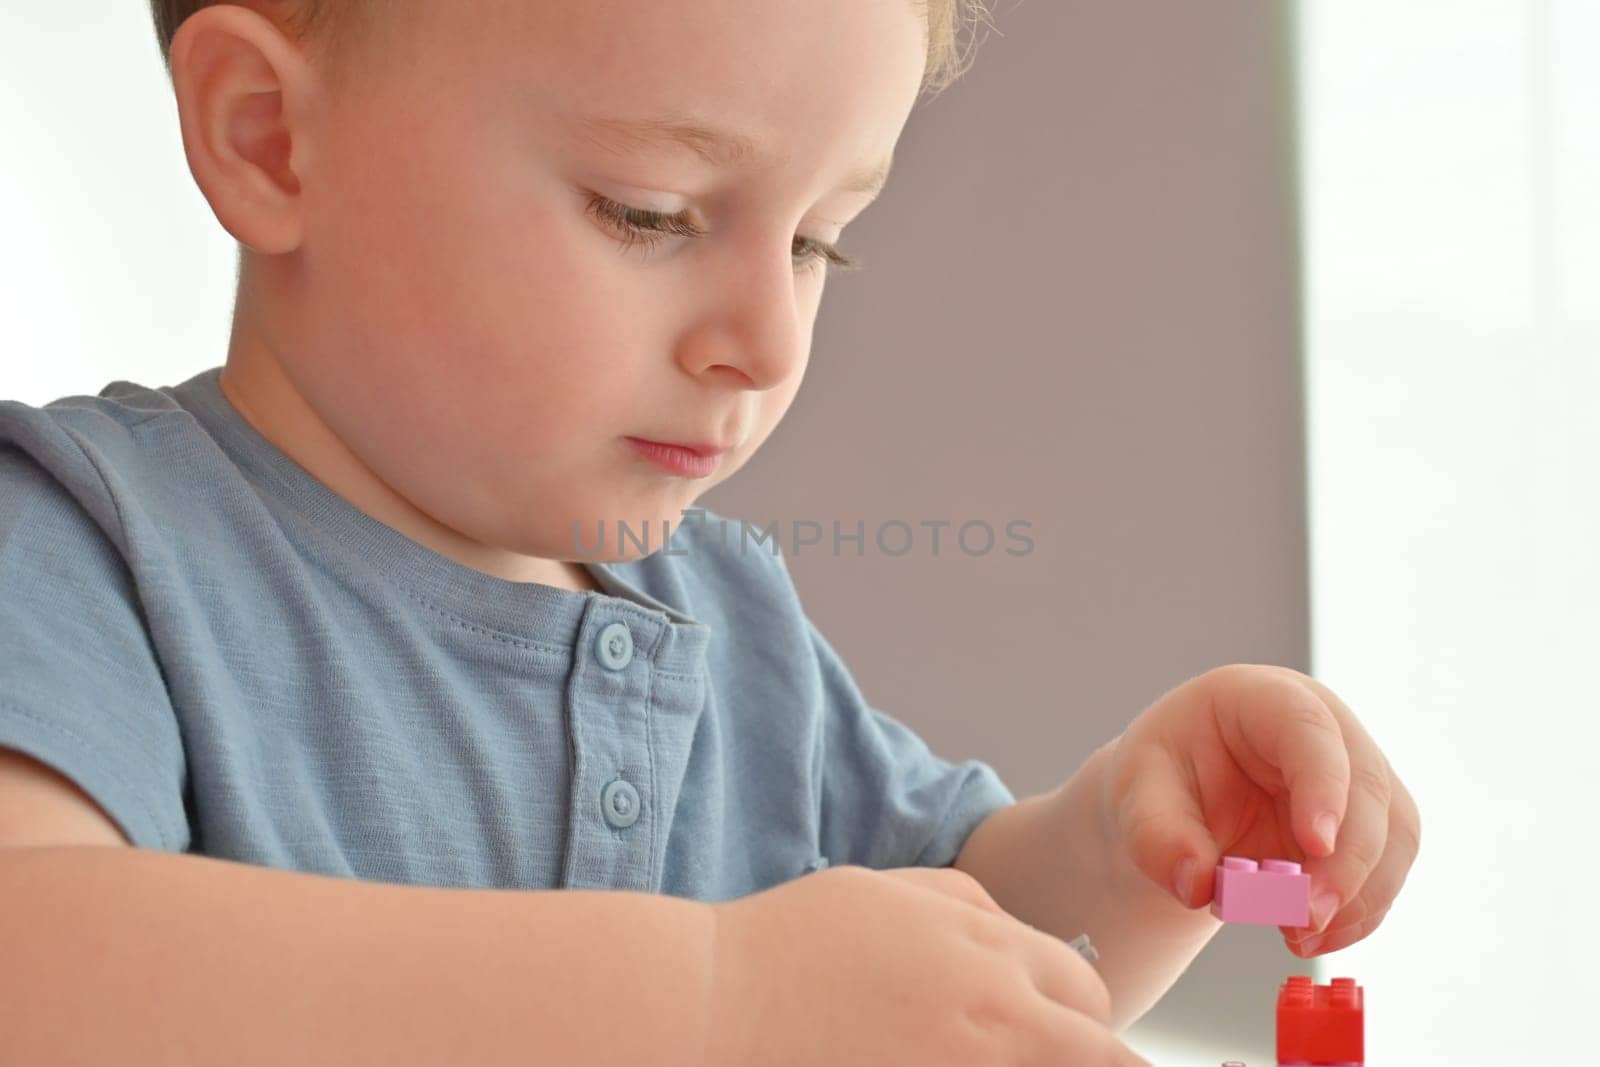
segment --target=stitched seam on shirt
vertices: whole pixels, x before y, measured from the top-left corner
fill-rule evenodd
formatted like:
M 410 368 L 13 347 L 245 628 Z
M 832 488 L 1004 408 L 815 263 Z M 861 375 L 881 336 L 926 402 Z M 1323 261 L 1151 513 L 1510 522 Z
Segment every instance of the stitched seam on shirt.
M 119 532 L 122 536 L 124 541 L 128 540 L 126 530 L 126 521 L 116 495 L 111 491 L 109 483 L 99 465 L 84 446 L 77 431 L 70 426 L 62 426 L 63 431 L 95 473 L 107 498 L 111 501 L 116 518 Z M 117 554 L 122 557 L 120 546 L 112 546 L 117 548 Z M 133 578 L 131 565 L 129 566 L 130 578 Z M 127 565 L 126 558 L 123 563 Z
M 404 595 L 420 604 L 427 610 L 442 617 L 471 632 L 487 636 L 496 641 L 528 650 L 565 658 L 573 653 L 571 648 L 532 639 L 517 637 L 470 622 L 436 605 L 373 569 L 388 583 Z
M 125 424 L 125 429 L 130 431 L 141 426 L 150 421 L 162 416 L 171 416 L 189 413 L 185 410 L 179 409 L 164 409 L 151 412 L 134 422 Z
M 73 741 L 85 751 L 93 753 L 94 744 L 57 722 L 43 717 L 22 706 L 6 701 L 0 701 L 0 707 L 13 711 L 43 727 Z M 151 825 L 155 827 L 163 842 L 169 849 L 176 850 L 176 842 L 170 840 L 161 821 L 137 789 L 115 769 L 106 766 L 107 773 L 117 780 L 127 792 L 144 811 Z
M 652 838 L 650 845 L 650 864 L 647 876 L 647 887 L 654 893 L 658 874 L 656 859 L 659 831 L 663 814 L 660 803 L 653 725 L 654 717 L 654 699 L 653 672 L 647 672 L 645 679 L 646 688 L 645 705 L 647 752 L 650 762 L 651 799 L 654 814 L 651 820 Z
M 152 756 L 145 737 L 112 715 L 103 721 L 110 731 L 116 734 L 125 745 L 136 748 L 145 756 Z M 0 699 L 0 707 L 10 708 L 31 716 L 37 714 L 9 700 Z M 58 725 L 52 720 L 41 720 L 51 725 Z M 57 726 L 64 731 L 68 729 L 64 726 Z M 84 740 L 82 737 L 74 740 Z
M 403 585 L 379 568 L 367 566 L 366 561 L 356 556 L 340 541 L 327 535 L 302 511 L 301 513 L 317 536 L 326 541 L 332 540 L 346 557 L 367 569 L 408 598 L 414 600 L 429 610 L 446 618 L 471 631 L 514 646 L 565 657 L 570 656 L 573 651 L 571 647 L 508 634 L 466 620 L 429 600 Z M 654 617 L 639 606 L 624 600 L 622 610 L 633 615 L 642 623 L 654 622 Z M 663 671 L 676 677 L 693 679 L 694 675 L 684 675 Z M 652 655 L 660 642 L 660 636 L 649 651 Z
M 141 629 L 151 643 L 151 649 L 163 687 L 170 703 L 172 697 L 165 670 L 155 646 L 140 587 L 139 576 L 132 563 L 124 554 L 121 546 L 113 543 L 112 548 L 128 574 L 129 583 L 134 592 L 135 612 L 141 624 Z M 107 497 L 112 503 L 121 540 L 131 547 L 132 541 L 127 532 L 127 525 L 118 497 L 111 489 L 103 471 L 98 463 L 85 447 L 78 433 L 70 427 L 63 427 L 64 432 L 96 474 Z M 146 418 L 132 425 L 139 426 L 150 419 Z

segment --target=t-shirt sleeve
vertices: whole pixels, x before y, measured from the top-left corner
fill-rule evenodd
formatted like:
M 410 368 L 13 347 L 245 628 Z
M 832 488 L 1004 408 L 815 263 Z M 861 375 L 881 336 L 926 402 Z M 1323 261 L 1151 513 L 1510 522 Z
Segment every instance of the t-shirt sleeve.
M 114 540 L 77 494 L 89 494 L 95 509 L 115 523 L 115 507 L 103 482 L 85 455 L 56 452 L 72 488 L 19 447 L 0 440 L 0 746 L 18 749 L 67 776 L 103 807 L 136 847 L 183 852 L 191 839 L 183 800 L 186 770 L 178 722 L 137 594 L 133 574 Z
M 821 769 L 821 847 L 831 864 L 850 863 L 881 869 L 912 866 L 939 867 L 951 865 L 970 833 L 992 812 L 1017 800 L 992 767 L 976 758 L 954 763 L 935 754 L 914 730 L 892 715 L 868 704 L 834 648 L 807 618 L 807 627 L 819 667 L 824 704 Z

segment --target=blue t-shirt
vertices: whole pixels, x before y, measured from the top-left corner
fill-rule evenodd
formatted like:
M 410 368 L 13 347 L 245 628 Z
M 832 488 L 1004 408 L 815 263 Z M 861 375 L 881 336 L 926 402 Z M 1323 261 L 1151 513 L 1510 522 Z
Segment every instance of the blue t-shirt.
M 358 510 L 265 439 L 230 405 L 212 367 L 178 385 L 153 389 L 125 381 L 38 407 L 0 400 L 0 742 L 53 766 L 99 803 L 135 846 L 371 881 L 451 887 L 630 889 L 716 902 L 756 892 L 826 865 L 947 866 L 984 816 L 1016 799 L 987 763 L 943 761 L 905 724 L 867 704 L 840 658 L 805 615 L 780 552 L 726 532 L 738 524 L 712 512 L 676 525 L 668 545 L 635 562 L 586 564 L 604 593 L 503 580 L 454 562 Z

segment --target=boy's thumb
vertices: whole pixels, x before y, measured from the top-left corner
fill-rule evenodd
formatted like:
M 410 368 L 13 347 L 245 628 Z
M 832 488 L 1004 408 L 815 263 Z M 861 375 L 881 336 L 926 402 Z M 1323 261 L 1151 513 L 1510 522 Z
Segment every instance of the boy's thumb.
M 1117 819 L 1128 854 L 1137 868 L 1186 907 L 1192 908 L 1209 903 L 1219 850 L 1209 830 L 1197 800 L 1175 762 L 1158 746 L 1152 746 L 1129 779 L 1130 785 L 1117 810 Z

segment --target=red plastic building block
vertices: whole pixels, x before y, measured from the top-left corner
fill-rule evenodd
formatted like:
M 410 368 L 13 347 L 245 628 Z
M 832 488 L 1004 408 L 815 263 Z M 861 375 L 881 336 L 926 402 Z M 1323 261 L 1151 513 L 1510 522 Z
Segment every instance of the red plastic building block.
M 1302 872 L 1299 864 L 1289 860 L 1269 859 L 1258 861 L 1225 855 L 1217 866 L 1211 913 L 1226 922 L 1302 927 L 1310 924 L 1310 877 Z
M 1364 1062 L 1364 1015 L 1363 990 L 1353 978 L 1333 978 L 1330 985 L 1316 985 L 1310 976 L 1290 976 L 1280 988 L 1276 1013 L 1276 1050 L 1279 1065 L 1333 1065 L 1357 1067 Z

